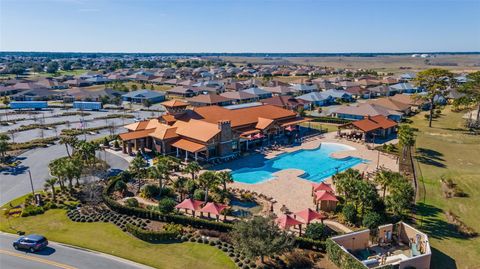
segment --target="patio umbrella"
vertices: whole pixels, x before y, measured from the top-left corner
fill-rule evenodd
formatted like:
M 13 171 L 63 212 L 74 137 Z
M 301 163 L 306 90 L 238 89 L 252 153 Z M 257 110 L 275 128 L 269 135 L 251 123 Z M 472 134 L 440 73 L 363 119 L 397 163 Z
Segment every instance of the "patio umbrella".
M 209 218 L 211 213 L 217 216 L 217 221 L 219 217 L 219 216 L 222 212 L 224 210 L 229 207 L 227 205 L 219 204 L 211 202 L 208 202 L 204 207 L 200 209 L 200 212 L 207 213 Z
M 191 210 L 193 212 L 193 216 L 195 216 L 195 211 L 199 210 L 204 202 L 192 199 L 186 199 L 174 207 L 177 209 L 185 209 L 185 212 L 187 212 L 187 210 Z
M 323 222 L 323 218 L 324 219 L 327 217 L 321 213 L 315 211 L 309 208 L 306 209 L 293 214 L 296 216 L 298 216 L 302 218 L 306 223 L 308 225 L 312 220 L 319 219 Z
M 276 220 L 276 222 L 279 226 L 281 228 L 285 230 L 286 230 L 293 226 L 299 225 L 300 236 L 301 234 L 301 224 L 303 224 L 303 222 L 299 221 L 288 215 L 283 215 L 285 216 L 278 217 Z

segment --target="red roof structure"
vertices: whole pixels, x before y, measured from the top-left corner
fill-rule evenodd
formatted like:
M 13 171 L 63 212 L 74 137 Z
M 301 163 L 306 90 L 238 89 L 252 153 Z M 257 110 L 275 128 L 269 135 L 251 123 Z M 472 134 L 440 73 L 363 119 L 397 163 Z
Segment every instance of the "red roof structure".
M 335 195 L 330 192 L 324 190 L 320 190 L 320 191 L 315 192 L 316 200 L 319 201 L 338 201 L 338 200 Z
M 320 219 L 321 220 L 326 218 L 327 217 L 323 214 L 315 211 L 309 208 L 308 208 L 304 210 L 293 214 L 300 217 L 308 224 L 313 220 L 318 219 Z
M 303 224 L 303 222 L 299 221 L 288 215 L 284 215 L 284 216 L 277 218 L 276 221 L 280 228 L 284 229 L 288 229 L 293 226 Z
M 207 213 L 211 214 L 220 215 L 222 211 L 228 207 L 227 205 L 212 203 L 214 202 L 208 202 L 204 207 L 200 209 L 200 212 Z
M 333 190 L 331 186 L 332 185 L 322 182 L 318 184 L 314 183 L 312 184 L 313 186 L 313 191 L 316 192 L 321 190 L 334 193 L 333 192 Z
M 180 209 L 186 209 L 190 210 L 195 211 L 199 210 L 204 202 L 192 199 L 186 199 L 182 201 L 182 202 L 175 206 L 175 208 Z

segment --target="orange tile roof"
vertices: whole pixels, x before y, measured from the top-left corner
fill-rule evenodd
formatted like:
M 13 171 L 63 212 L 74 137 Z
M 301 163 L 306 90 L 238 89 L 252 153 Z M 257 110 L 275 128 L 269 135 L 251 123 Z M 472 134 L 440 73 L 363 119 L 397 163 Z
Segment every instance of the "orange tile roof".
M 263 130 L 268 128 L 274 121 L 275 120 L 263 118 L 258 118 L 258 121 L 255 127 L 255 128 Z
M 153 132 L 148 135 L 150 136 L 161 140 L 173 138 L 179 137 L 178 136 L 176 132 L 177 128 L 175 127 L 167 127 L 169 128 L 163 127 L 157 127 Z
M 164 119 L 167 122 L 175 122 L 176 120 L 175 116 L 168 114 L 163 115 L 161 116 L 163 120 Z
M 219 95 L 215 94 L 202 94 L 189 98 L 185 99 L 190 103 L 194 103 L 213 104 L 217 104 L 219 103 L 231 101 L 232 99 Z
M 258 123 L 258 118 L 264 118 L 276 120 L 296 117 L 296 113 L 282 108 L 271 105 L 263 105 L 261 106 L 251 107 L 232 110 L 217 106 L 201 107 L 195 108 L 190 114 L 186 116 L 216 124 L 218 121 L 225 120 L 231 120 L 231 126 L 235 128 L 243 125 L 254 124 Z
M 163 102 L 160 104 L 166 107 L 185 107 L 189 105 L 188 103 L 178 100 L 171 100 Z
M 120 140 L 127 141 L 129 140 L 143 138 L 147 136 L 155 130 L 156 129 L 147 129 L 149 130 L 145 130 L 133 131 L 125 133 L 119 134 L 119 137 L 122 139 Z
M 147 126 L 150 120 L 144 120 L 146 121 L 141 121 L 129 124 L 124 127 L 127 129 L 133 131 L 142 130 L 146 129 Z
M 382 115 L 377 115 L 375 116 L 368 117 L 366 118 L 361 120 L 355 121 L 350 124 L 352 124 L 359 129 L 365 132 L 368 132 L 373 131 L 379 129 L 387 129 L 396 126 L 397 124 L 395 121 L 391 120 L 386 117 Z
M 201 151 L 206 149 L 206 146 L 195 142 L 184 139 L 180 139 L 173 143 L 172 142 L 172 146 L 178 148 L 188 151 L 193 153 Z
M 181 121 L 177 121 L 173 126 L 177 128 L 176 132 L 178 135 L 187 137 L 204 142 L 208 141 L 220 132 L 217 124 L 215 124 L 199 120 L 191 119 L 190 121 L 186 122 Z

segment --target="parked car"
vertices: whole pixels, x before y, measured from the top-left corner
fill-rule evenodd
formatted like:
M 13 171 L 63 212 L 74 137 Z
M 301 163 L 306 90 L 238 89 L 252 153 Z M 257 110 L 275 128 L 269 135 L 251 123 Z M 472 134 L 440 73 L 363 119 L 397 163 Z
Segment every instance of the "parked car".
M 23 236 L 13 242 L 13 247 L 18 250 L 20 249 L 24 249 L 29 251 L 32 252 L 38 251 L 44 248 L 48 245 L 48 241 L 47 238 L 41 235 L 32 234 L 32 235 Z

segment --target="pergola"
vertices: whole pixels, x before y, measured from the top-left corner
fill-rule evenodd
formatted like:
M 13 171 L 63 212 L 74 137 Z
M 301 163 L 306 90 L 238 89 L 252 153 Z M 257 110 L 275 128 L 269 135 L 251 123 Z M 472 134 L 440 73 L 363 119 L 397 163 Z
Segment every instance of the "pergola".
M 190 210 L 192 211 L 192 215 L 195 216 L 195 211 L 199 210 L 204 202 L 192 199 L 186 199 L 174 207 L 178 210 L 183 209 L 187 212 Z
M 320 190 L 320 191 L 315 192 L 315 202 L 317 211 L 320 209 L 324 211 L 331 211 L 335 209 L 337 204 L 338 200 L 335 195 L 330 192 L 324 190 Z
M 300 234 L 301 236 L 301 225 L 304 223 L 301 221 L 297 220 L 289 215 L 283 215 L 285 216 L 278 217 L 276 220 L 277 223 L 281 229 L 287 230 L 291 227 L 293 227 L 298 225 Z
M 217 222 L 219 219 L 219 217 L 223 211 L 229 206 L 223 204 L 219 204 L 211 202 L 209 202 L 202 208 L 200 210 L 201 213 L 207 213 L 209 218 L 210 218 L 211 213 L 212 214 L 216 215 Z M 226 219 L 226 215 L 224 215 L 224 220 Z
M 313 196 L 315 192 L 323 190 L 323 191 L 332 192 L 333 194 L 333 189 L 330 184 L 329 184 L 322 182 L 320 183 L 313 183 L 312 186 L 312 196 Z
M 317 212 L 309 208 L 306 209 L 293 214 L 295 215 L 293 216 L 297 216 L 303 219 L 307 225 L 310 224 L 311 221 L 318 219 L 320 219 L 323 224 L 323 219 L 327 218 L 326 217 L 325 215 L 319 212 Z

